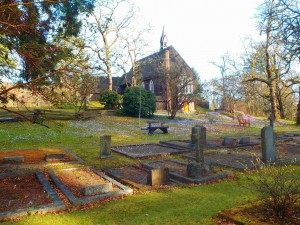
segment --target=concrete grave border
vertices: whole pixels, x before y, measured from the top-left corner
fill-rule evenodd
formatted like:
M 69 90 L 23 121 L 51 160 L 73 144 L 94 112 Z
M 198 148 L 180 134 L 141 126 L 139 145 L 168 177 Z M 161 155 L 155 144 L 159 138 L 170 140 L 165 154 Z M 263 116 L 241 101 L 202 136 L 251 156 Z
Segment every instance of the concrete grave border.
M 108 197 L 119 197 L 117 196 L 132 194 L 133 190 L 125 186 L 111 178 L 104 174 L 104 173 L 100 172 L 93 168 L 88 167 L 88 170 L 89 169 L 102 178 L 107 180 L 121 189 L 120 191 L 115 191 L 97 195 L 92 196 L 88 196 L 80 198 L 77 198 L 63 183 L 58 177 L 53 170 L 48 171 L 51 177 L 54 182 L 68 199 L 69 199 L 72 204 L 77 205 L 89 204 L 90 203 L 101 200 Z M 81 169 L 79 168 L 69 168 L 65 169 L 61 169 L 64 170 L 68 170 Z
M 188 183 L 193 183 L 198 184 L 205 183 L 212 180 L 218 179 L 222 179 L 233 174 L 233 172 L 232 171 L 228 171 L 221 173 L 211 175 L 206 177 L 200 178 L 192 178 L 175 173 L 170 171 L 169 173 L 171 179 L 177 180 L 181 182 Z M 141 163 L 143 164 L 141 165 L 150 170 L 153 169 L 157 169 L 157 167 L 155 167 L 149 164 L 151 162 L 158 162 L 169 161 L 183 165 L 187 166 L 188 164 L 188 163 L 177 160 L 171 159 L 165 159 L 163 160 L 157 160 L 151 161 L 147 163 Z
M 80 157 L 73 153 L 69 150 L 65 148 L 57 148 L 63 150 L 67 153 L 73 156 L 77 161 L 61 162 L 44 162 L 36 164 L 7 164 L 4 166 L 0 166 L 0 169 L 18 169 L 35 168 L 43 168 L 43 167 L 51 165 L 52 166 L 68 164 L 75 164 L 79 163 L 81 164 L 85 161 L 80 158 Z M 30 149 L 38 151 L 40 149 Z M 25 151 L 28 150 L 28 149 L 20 149 Z
M 184 152 L 189 152 L 193 150 L 179 147 L 168 146 L 154 143 L 147 143 L 145 144 L 136 144 L 128 145 L 114 146 L 111 148 L 112 150 L 113 151 L 127 157 L 134 159 L 146 159 L 150 157 L 159 157 L 169 155 L 173 155 L 180 154 Z M 135 146 L 144 146 L 147 145 L 160 146 L 166 148 L 174 149 L 174 152 L 168 153 L 155 153 L 143 156 L 136 156 L 138 157 L 131 156 L 126 153 L 119 150 L 117 148 Z
M 66 208 L 63 202 L 59 197 L 55 191 L 51 186 L 51 185 L 42 172 L 31 170 L 28 171 L 16 172 L 0 173 L 0 178 L 4 178 L 18 176 L 34 174 L 36 174 L 37 177 L 39 181 L 43 186 L 43 188 L 50 197 L 53 202 L 53 203 L 37 206 L 20 209 L 13 210 L 2 212 L 0 214 L 0 220 L 8 218 L 9 219 L 17 218 L 17 217 L 29 215 L 38 213 L 45 214 L 49 212 L 54 212 L 64 210 Z

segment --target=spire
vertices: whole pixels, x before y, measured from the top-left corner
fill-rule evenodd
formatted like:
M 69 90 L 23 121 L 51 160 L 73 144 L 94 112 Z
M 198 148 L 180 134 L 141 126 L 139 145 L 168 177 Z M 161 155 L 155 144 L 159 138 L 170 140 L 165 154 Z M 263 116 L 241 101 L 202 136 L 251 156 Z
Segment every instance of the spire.
M 164 25 L 163 27 L 162 34 L 160 40 L 160 50 L 163 50 L 163 47 L 164 49 L 167 45 L 167 38 L 164 32 Z

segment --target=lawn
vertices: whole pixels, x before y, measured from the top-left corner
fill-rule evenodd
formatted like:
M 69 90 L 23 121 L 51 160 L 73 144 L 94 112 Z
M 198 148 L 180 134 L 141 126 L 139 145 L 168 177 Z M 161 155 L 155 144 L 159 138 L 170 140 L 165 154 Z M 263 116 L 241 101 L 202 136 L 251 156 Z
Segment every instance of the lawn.
M 50 129 L 39 125 L 26 122 L 0 123 L 0 150 L 44 148 L 65 148 L 76 154 L 84 160 L 86 165 L 101 168 L 111 168 L 124 165 L 135 164 L 140 162 L 114 153 L 111 158 L 100 160 L 99 155 L 100 135 L 112 135 L 112 145 L 138 144 L 143 143 L 156 143 L 162 140 L 189 139 L 192 126 L 197 125 L 206 125 L 208 138 L 228 136 L 245 136 L 249 134 L 259 134 L 262 127 L 266 125 L 265 119 L 254 121 L 252 127 L 238 127 L 237 122 L 223 116 L 217 117 L 212 121 L 207 119 L 206 113 L 201 115 L 191 116 L 183 118 L 178 118 L 174 121 L 162 116 L 155 118 L 164 120 L 170 128 L 169 134 L 156 133 L 155 135 L 148 135 L 140 129 L 138 118 L 114 116 L 107 115 L 92 120 L 80 121 L 48 121 L 44 122 Z M 137 194 L 105 203 L 101 203 L 91 206 L 80 208 L 75 207 L 59 214 L 37 215 L 32 215 L 15 222 L 15 224 L 114 224 L 214 224 L 214 218 L 219 211 L 247 203 L 257 198 L 256 194 L 247 189 L 247 182 L 242 173 L 236 172 L 234 178 L 211 184 L 187 187 L 161 191 L 155 191 Z M 294 124 L 281 122 L 275 125 L 278 132 L 300 130 Z M 141 119 L 141 126 L 146 126 L 145 119 Z

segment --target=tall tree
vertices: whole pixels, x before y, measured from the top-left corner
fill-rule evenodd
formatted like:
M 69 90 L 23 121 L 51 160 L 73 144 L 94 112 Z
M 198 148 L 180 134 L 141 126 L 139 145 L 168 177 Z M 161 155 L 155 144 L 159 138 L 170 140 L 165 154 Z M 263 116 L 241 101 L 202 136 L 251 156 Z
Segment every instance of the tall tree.
M 81 24 L 77 17 L 81 12 L 93 10 L 93 0 L 67 0 L 63 1 L 55 0 L 44 0 L 40 1 L 28 0 L 2 0 L 0 7 L 0 42 L 3 48 L 0 47 L 0 58 L 8 59 L 10 57 L 18 57 L 16 61 L 18 62 L 17 67 L 20 71 L 10 71 L 6 76 L 11 79 L 16 75 L 15 80 L 11 80 L 13 83 L 17 78 L 19 82 L 13 86 L 8 88 L 2 86 L 0 93 L 1 101 L 1 108 L 5 110 L 5 102 L 9 96 L 9 92 L 13 89 L 24 87 L 33 89 L 40 84 L 44 84 L 46 82 L 40 82 L 50 77 L 60 73 L 56 68 L 56 64 L 61 60 L 70 55 L 70 50 L 61 47 L 55 44 L 55 40 L 78 34 Z M 67 69 L 63 67 L 61 70 Z
M 122 32 L 127 29 L 134 18 L 135 12 L 133 7 L 128 0 L 98 0 L 95 6 L 95 10 L 91 12 L 91 17 L 86 20 L 87 25 L 90 31 L 87 35 L 91 36 L 86 38 L 87 45 L 91 50 L 95 56 L 95 60 L 96 68 L 104 73 L 108 78 L 108 89 L 112 91 L 112 82 L 113 66 L 117 64 L 117 59 L 121 55 L 117 52 L 121 50 L 119 48 L 117 51 L 116 47 L 122 36 Z

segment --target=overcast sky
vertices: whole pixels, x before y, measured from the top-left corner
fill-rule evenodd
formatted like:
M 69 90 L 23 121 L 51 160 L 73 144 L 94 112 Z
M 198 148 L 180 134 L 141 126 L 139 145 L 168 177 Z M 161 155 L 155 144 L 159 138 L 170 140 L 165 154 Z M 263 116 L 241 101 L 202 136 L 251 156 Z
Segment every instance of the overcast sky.
M 218 61 L 221 55 L 228 51 L 231 54 L 237 54 L 243 50 L 242 39 L 247 35 L 252 34 L 255 39 L 258 35 L 255 26 L 255 18 L 256 9 L 264 0 L 134 0 L 135 4 L 139 7 L 147 21 L 153 26 L 153 30 L 150 43 L 154 51 L 159 50 L 159 42 L 163 26 L 165 27 L 165 33 L 168 39 L 168 45 L 173 45 L 190 66 L 195 68 L 199 73 L 202 80 L 207 80 L 218 75 L 218 69 L 208 62 Z

